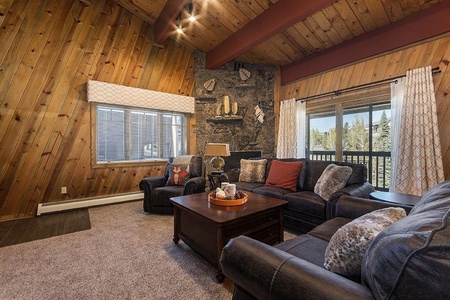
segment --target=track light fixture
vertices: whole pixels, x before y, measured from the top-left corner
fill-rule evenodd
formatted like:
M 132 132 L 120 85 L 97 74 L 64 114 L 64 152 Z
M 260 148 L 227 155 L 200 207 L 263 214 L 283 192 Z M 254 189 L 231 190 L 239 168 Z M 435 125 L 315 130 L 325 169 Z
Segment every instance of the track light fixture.
M 188 5 L 189 21 L 193 22 L 194 20 L 195 22 L 196 18 L 194 14 L 193 3 L 192 5 L 192 0 L 189 0 L 187 5 Z
M 182 26 L 181 17 L 181 13 L 180 13 L 177 18 L 178 24 L 176 31 L 178 33 L 183 33 Z

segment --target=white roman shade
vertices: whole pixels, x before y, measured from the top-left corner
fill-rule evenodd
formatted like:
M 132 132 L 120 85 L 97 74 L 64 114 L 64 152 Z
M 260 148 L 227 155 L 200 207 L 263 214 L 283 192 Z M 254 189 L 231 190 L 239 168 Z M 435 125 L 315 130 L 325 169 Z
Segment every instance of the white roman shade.
M 125 86 L 97 81 L 89 80 L 87 86 L 88 101 L 101 103 L 145 108 L 159 110 L 176 112 L 189 113 L 193 114 L 195 110 L 195 98 L 193 97 L 179 95 Z

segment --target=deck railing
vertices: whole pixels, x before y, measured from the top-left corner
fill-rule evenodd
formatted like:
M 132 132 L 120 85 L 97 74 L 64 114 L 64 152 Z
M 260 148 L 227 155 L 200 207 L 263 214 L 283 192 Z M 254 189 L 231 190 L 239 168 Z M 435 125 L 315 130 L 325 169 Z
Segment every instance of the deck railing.
M 360 163 L 366 165 L 368 170 L 368 181 L 374 186 L 376 190 L 385 191 L 389 190 L 390 176 L 391 156 L 391 152 L 385 152 L 375 151 L 371 152 L 355 151 L 343 151 L 343 158 L 345 162 Z M 309 151 L 309 158 L 316 160 L 335 161 L 335 151 Z

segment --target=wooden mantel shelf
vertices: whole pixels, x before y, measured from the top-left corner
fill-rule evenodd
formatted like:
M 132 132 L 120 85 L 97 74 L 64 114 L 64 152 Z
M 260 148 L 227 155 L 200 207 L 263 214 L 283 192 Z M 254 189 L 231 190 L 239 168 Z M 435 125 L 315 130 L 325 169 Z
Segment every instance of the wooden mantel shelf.
M 240 122 L 244 121 L 242 116 L 231 116 L 229 117 L 216 117 L 207 119 L 207 122 L 222 123 Z

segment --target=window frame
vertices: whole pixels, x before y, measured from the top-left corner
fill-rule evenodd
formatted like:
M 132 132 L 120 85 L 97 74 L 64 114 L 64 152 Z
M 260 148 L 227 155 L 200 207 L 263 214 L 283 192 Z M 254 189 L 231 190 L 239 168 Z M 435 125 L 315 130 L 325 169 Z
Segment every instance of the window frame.
M 184 137 L 184 151 L 186 155 L 190 146 L 189 134 L 190 128 L 190 117 L 187 113 L 156 110 L 145 108 L 102 103 L 91 102 L 90 108 L 91 124 L 91 168 L 103 168 L 126 167 L 140 166 L 159 165 L 168 162 L 168 158 L 153 158 L 146 160 L 131 160 L 108 162 L 101 162 L 97 161 L 97 147 L 98 149 L 97 141 L 97 115 L 98 107 L 106 107 L 110 108 L 134 110 L 150 111 L 154 111 L 160 114 L 166 113 L 183 115 L 184 117 L 183 133 Z
M 391 96 L 389 86 L 366 90 L 359 92 L 349 93 L 345 95 L 341 95 L 325 99 L 318 100 L 312 100 L 307 102 L 306 115 L 307 119 L 306 130 L 307 130 L 305 156 L 309 158 L 311 154 L 310 145 L 310 118 L 311 114 L 317 114 L 321 113 L 325 114 L 334 112 L 336 119 L 336 140 L 335 161 L 345 161 L 344 156 L 344 148 L 342 143 L 338 143 L 339 140 L 343 140 L 344 114 L 344 109 L 353 109 L 361 107 L 367 107 L 369 112 L 370 124 L 373 124 L 372 115 L 374 106 L 390 104 Z M 368 174 L 368 180 L 372 181 L 377 179 L 372 178 L 372 161 L 369 159 Z M 370 152 L 372 155 L 373 151 L 372 128 L 369 126 Z M 386 190 L 383 188 L 378 188 L 381 190 Z

